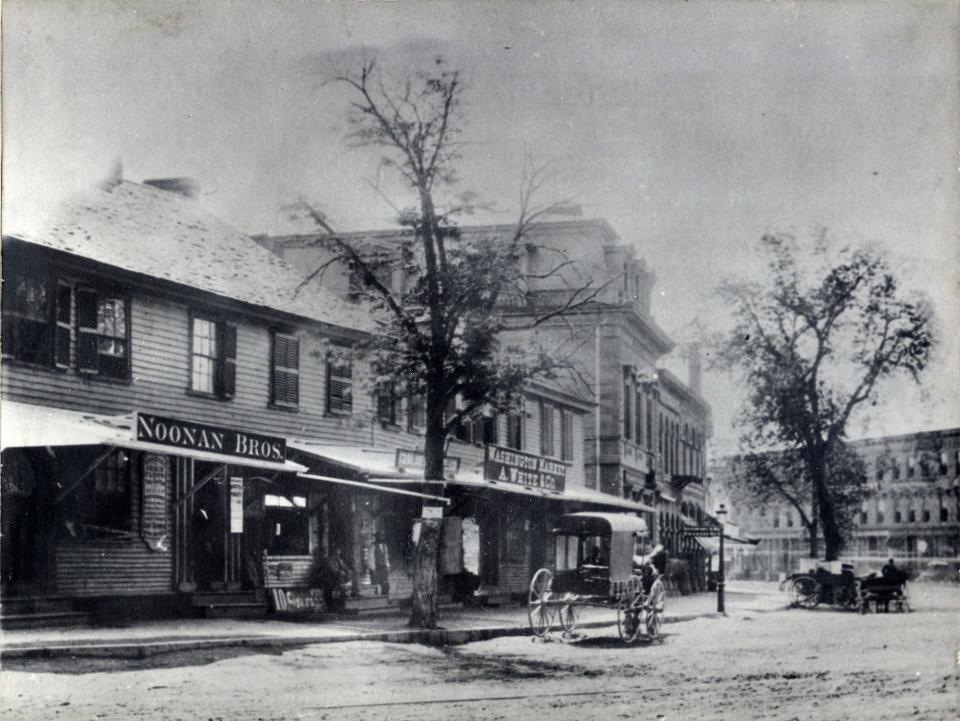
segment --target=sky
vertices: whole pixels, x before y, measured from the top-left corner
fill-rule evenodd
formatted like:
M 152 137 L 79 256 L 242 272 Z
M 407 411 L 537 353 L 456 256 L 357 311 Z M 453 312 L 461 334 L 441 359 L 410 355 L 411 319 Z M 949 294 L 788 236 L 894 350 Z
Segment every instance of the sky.
M 672 336 L 683 340 L 697 321 L 711 330 L 723 327 L 724 313 L 711 289 L 725 275 L 757 273 L 756 241 L 766 232 L 788 232 L 811 240 L 822 227 L 840 244 L 870 242 L 884 249 L 906 288 L 928 294 L 936 310 L 941 343 L 922 389 L 901 381 L 884 388 L 883 401 L 850 427 L 852 438 L 960 425 L 960 346 L 957 341 L 960 270 L 960 132 L 960 4 L 953 2 L 553 2 L 301 2 L 5 0 L 3 9 L 3 232 L 38 228 L 58 200 L 104 177 L 118 158 L 128 179 L 191 175 L 201 183 L 203 206 L 243 231 L 283 233 L 292 229 L 282 205 L 298 195 L 310 198 L 343 230 L 390 227 L 398 207 L 412 203 L 397 182 L 379 172 L 377 155 L 348 147 L 344 114 L 349 98 L 342 87 L 322 82 L 335 67 L 354 67 L 359 56 L 375 56 L 384 72 L 400 78 L 440 54 L 465 81 L 464 184 L 494 208 L 477 221 L 514 220 L 523 158 L 527 153 L 558 170 L 547 199 L 574 197 L 587 217 L 602 217 L 650 263 L 657 275 L 653 315 Z M 738 389 L 723 375 L 707 371 L 703 393 L 713 408 L 715 450 L 732 449 Z

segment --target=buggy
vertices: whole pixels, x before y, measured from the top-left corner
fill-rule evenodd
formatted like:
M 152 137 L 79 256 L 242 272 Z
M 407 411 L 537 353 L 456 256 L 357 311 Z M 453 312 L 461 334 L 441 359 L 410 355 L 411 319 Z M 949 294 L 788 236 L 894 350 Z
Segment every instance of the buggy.
M 648 558 L 635 558 L 636 539 L 647 536 L 647 528 L 643 519 L 626 514 L 581 512 L 561 516 L 554 532 L 556 539 L 556 561 L 554 569 L 540 568 L 532 577 L 528 600 L 528 615 L 531 630 L 535 637 L 543 638 L 550 632 L 557 617 L 565 635 L 575 632 L 579 608 L 583 606 L 603 607 L 616 611 L 619 636 L 627 645 L 636 641 L 644 630 L 648 639 L 658 639 L 664 609 L 665 589 Z

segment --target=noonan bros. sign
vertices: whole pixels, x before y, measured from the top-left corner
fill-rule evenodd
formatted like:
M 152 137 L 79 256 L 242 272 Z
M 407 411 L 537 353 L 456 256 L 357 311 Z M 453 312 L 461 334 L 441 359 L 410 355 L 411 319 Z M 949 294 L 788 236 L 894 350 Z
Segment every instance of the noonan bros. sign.
M 283 463 L 285 459 L 285 439 L 267 436 L 186 421 L 138 413 L 136 425 L 136 440 L 164 445 L 235 456 L 244 458 Z

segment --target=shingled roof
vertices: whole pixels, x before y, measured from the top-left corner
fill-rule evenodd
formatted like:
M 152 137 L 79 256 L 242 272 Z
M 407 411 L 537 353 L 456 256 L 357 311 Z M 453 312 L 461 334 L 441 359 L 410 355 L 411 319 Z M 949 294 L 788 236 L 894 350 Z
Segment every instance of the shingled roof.
M 18 237 L 25 241 L 133 272 L 167 280 L 228 298 L 345 328 L 369 332 L 376 330 L 368 308 L 344 300 L 314 282 L 297 293 L 303 274 L 244 234 L 205 211 L 197 201 L 170 191 L 128 181 L 93 189 L 65 203 L 55 215 L 55 222 L 41 233 Z

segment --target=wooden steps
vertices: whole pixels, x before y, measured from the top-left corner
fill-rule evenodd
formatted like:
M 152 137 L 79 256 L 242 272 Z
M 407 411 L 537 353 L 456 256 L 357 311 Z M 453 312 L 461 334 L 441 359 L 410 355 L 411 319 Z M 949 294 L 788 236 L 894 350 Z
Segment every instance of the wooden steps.
M 88 613 L 76 610 L 74 598 L 59 596 L 8 596 L 0 599 L 0 627 L 7 630 L 59 627 L 72 627 L 86 625 L 91 621 Z

